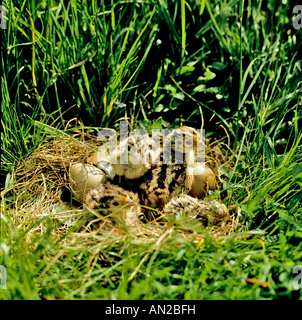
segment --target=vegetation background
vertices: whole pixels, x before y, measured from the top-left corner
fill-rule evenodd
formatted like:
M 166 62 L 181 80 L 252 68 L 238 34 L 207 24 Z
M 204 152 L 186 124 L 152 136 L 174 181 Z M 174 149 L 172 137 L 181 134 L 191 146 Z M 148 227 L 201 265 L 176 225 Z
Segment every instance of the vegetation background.
M 293 20 L 299 16 L 292 11 L 298 1 L 210 0 L 165 0 L 69 1 L 7 0 L 1 2 L 8 15 L 7 29 L 1 30 L 1 127 L 1 264 L 7 269 L 7 289 L 0 289 L 0 299 L 257 299 L 302 299 L 301 280 L 294 282 L 293 268 L 302 264 L 302 155 L 301 138 L 302 112 L 301 41 L 302 29 L 293 29 Z M 68 246 L 51 240 L 52 223 L 48 220 L 48 228 L 29 243 L 24 239 L 34 225 L 15 226 L 13 219 L 18 195 L 10 193 L 15 165 L 30 155 L 41 142 L 63 132 L 70 134 L 72 129 L 65 130 L 68 123 L 76 117 L 88 133 L 95 134 L 100 127 L 118 128 L 120 120 L 127 119 L 133 128 L 137 126 L 147 129 L 179 126 L 183 124 L 206 129 L 206 137 L 212 141 L 223 139 L 235 164 L 232 172 L 222 172 L 227 179 L 213 197 L 221 197 L 228 206 L 234 208 L 237 223 L 234 233 L 218 239 L 204 229 L 204 243 L 196 244 L 173 233 L 159 244 L 156 239 L 148 244 L 111 239 L 89 247 L 78 243 Z

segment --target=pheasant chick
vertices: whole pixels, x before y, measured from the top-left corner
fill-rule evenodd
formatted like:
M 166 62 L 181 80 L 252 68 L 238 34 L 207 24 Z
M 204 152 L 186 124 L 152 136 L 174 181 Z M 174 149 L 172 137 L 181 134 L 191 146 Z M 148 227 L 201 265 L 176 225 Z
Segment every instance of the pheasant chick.
M 203 224 L 207 225 L 209 221 L 210 224 L 215 224 L 220 221 L 228 219 L 230 216 L 227 207 L 223 204 L 215 200 L 209 201 L 199 200 L 188 195 L 181 195 L 176 197 L 175 197 L 168 203 L 164 206 L 163 213 L 166 215 L 175 216 L 181 213 L 191 219 L 196 219 L 200 220 Z
M 120 142 L 119 147 L 112 153 L 111 162 L 115 173 L 120 176 L 123 176 L 127 179 L 136 179 L 141 177 L 150 169 L 152 164 L 157 162 L 158 158 L 159 158 L 160 150 L 157 148 L 154 140 L 145 135 L 131 135 L 127 138 Z
M 184 126 L 173 130 L 163 139 L 163 149 L 161 152 L 160 162 L 153 165 L 151 169 L 146 175 L 140 186 L 144 201 L 146 205 L 161 209 L 168 203 L 170 199 L 183 193 L 188 194 L 192 188 L 194 180 L 194 174 L 192 166 L 198 156 L 199 147 L 202 143 L 201 136 L 196 129 Z
M 139 225 L 142 214 L 138 196 L 134 193 L 126 190 L 118 186 L 111 184 L 108 180 L 104 183 L 99 183 L 96 187 L 92 189 L 86 194 L 85 199 L 85 207 L 92 209 L 100 208 L 107 209 L 114 219 L 120 224 L 132 227 L 136 227 Z

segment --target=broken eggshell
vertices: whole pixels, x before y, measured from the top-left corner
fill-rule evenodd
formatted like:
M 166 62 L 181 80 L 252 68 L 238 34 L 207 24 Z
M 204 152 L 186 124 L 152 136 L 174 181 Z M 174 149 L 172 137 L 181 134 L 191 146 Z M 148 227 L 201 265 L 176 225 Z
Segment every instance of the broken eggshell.
M 105 144 L 99 148 L 99 151 L 91 155 L 87 160 L 88 163 L 96 165 L 98 168 L 106 172 L 106 173 L 111 180 L 113 180 L 115 173 L 113 169 L 113 167 L 111 163 L 109 154 Z

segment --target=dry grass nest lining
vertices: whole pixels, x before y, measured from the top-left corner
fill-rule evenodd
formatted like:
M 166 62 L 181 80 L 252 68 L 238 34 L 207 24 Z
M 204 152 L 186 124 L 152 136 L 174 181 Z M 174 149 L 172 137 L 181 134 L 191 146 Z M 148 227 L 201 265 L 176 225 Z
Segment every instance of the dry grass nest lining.
M 98 148 L 103 143 L 95 137 L 82 132 L 70 136 L 56 137 L 40 145 L 30 156 L 17 166 L 14 175 L 14 183 L 11 189 L 17 196 L 12 205 L 12 218 L 16 226 L 23 229 L 36 223 L 37 226 L 26 233 L 27 241 L 37 233 L 46 231 L 46 217 L 50 217 L 55 224 L 51 234 L 56 239 L 63 238 L 66 245 L 73 243 L 77 238 L 81 241 L 96 242 L 106 239 L 122 239 L 125 235 L 129 237 L 127 230 L 104 216 L 100 216 L 90 219 L 91 223 L 87 223 L 75 232 L 71 233 L 66 238 L 62 237 L 67 230 L 84 216 L 88 216 L 91 212 L 84 211 L 82 208 L 63 201 L 62 196 L 65 189 L 70 191 L 69 178 L 69 167 L 71 163 L 85 162 Z M 217 142 L 206 146 L 206 152 L 205 159 L 207 163 L 214 171 L 219 188 L 223 182 L 216 169 L 222 166 L 231 168 L 231 161 L 226 161 L 221 144 Z M 142 226 L 141 232 L 132 233 L 133 241 L 155 241 L 171 227 L 170 223 L 160 224 L 152 222 Z M 235 223 L 234 219 L 216 227 L 211 227 L 209 231 L 217 238 L 233 232 Z M 198 242 L 205 236 L 193 227 L 189 230 L 178 228 L 174 229 L 178 236 Z M 99 229 L 91 228 L 94 221 L 99 221 Z M 40 219 L 42 223 L 37 223 Z

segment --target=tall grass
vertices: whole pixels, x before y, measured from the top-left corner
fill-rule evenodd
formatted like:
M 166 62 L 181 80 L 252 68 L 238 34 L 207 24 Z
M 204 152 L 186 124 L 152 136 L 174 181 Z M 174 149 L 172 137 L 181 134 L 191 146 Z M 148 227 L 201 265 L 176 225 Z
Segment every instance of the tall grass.
M 293 266 L 301 264 L 302 211 L 301 200 L 302 175 L 301 122 L 302 118 L 301 31 L 292 27 L 292 8 L 296 3 L 246 0 L 214 1 L 153 0 L 147 1 L 58 1 L 7 0 L 2 2 L 8 13 L 7 30 L 2 30 L 1 45 L 1 92 L 2 96 L 1 169 L 2 186 L 1 209 L 1 264 L 7 267 L 7 290 L 0 290 L 2 299 L 93 299 L 97 298 L 118 299 L 273 299 L 284 297 L 291 299 L 301 298 L 301 290 L 293 286 Z M 52 242 L 51 233 L 56 226 L 46 216 L 46 230 L 35 236 L 30 243 L 26 242 L 27 235 L 36 225 L 15 225 L 13 217 L 18 196 L 8 192 L 15 166 L 26 157 L 45 139 L 51 137 L 49 128 L 64 130 L 68 122 L 76 117 L 87 130 L 102 127 L 118 127 L 120 119 L 127 119 L 132 127 L 141 126 L 146 129 L 177 126 L 183 124 L 206 128 L 206 138 L 213 140 L 223 139 L 230 158 L 235 159 L 232 173 L 220 167 L 220 175 L 225 178 L 222 188 L 210 196 L 222 199 L 229 206 L 237 221 L 235 233 L 216 240 L 209 231 L 204 230 L 204 241 L 197 244 L 179 237 L 173 230 L 150 244 L 133 242 L 130 237 L 102 241 L 97 245 L 81 240 L 69 246 L 64 245 L 65 235 L 60 241 Z

